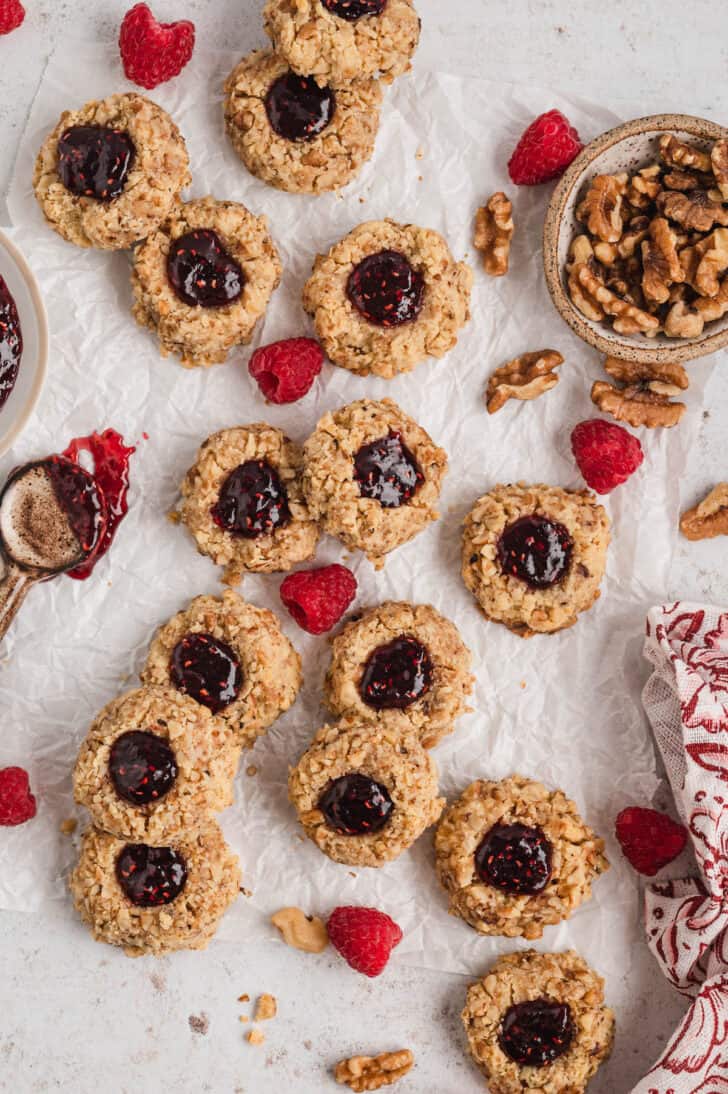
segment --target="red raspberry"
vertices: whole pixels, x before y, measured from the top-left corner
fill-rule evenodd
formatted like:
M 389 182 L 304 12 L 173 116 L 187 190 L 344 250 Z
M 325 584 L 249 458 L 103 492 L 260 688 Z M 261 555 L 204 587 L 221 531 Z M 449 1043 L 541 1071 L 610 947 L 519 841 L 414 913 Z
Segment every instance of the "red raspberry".
M 634 868 L 643 875 L 652 876 L 676 858 L 684 849 L 688 834 L 686 828 L 665 814 L 649 808 L 629 807 L 621 811 L 616 818 L 615 833 L 625 856 Z
M 257 349 L 252 355 L 249 362 L 249 372 L 258 383 L 265 398 L 276 405 L 294 402 L 303 397 L 310 389 L 322 366 L 324 354 L 316 340 L 301 337 L 282 340 Z
M 520 185 L 537 185 L 559 177 L 581 150 L 583 146 L 577 132 L 561 112 L 554 109 L 539 116 L 529 125 L 521 137 L 508 163 L 509 174 L 514 183 Z
M 170 23 L 160 23 L 155 19 L 146 3 L 138 3 L 126 13 L 120 27 L 119 46 L 125 74 L 133 82 L 147 89 L 151 89 L 177 75 L 189 61 L 192 55 L 195 39 L 195 25 L 187 20 Z
M 572 430 L 571 439 L 572 450 L 579 468 L 588 485 L 600 494 L 607 494 L 618 485 L 625 482 L 643 462 L 644 456 L 639 439 L 619 425 L 600 419 L 591 419 L 580 423 Z
M 298 624 L 310 634 L 320 634 L 330 630 L 340 619 L 356 595 L 357 583 L 355 576 L 349 569 L 339 564 L 333 564 L 316 569 L 296 572 L 285 578 L 280 587 L 280 595 L 283 603 Z
M 369 977 L 376 977 L 385 969 L 392 950 L 401 940 L 403 936 L 401 929 L 388 915 L 374 908 L 355 906 L 340 906 L 335 909 L 329 918 L 327 926 L 330 941 L 351 967 Z
M 25 10 L 20 0 L 0 0 L 0 35 L 4 35 L 9 33 L 19 27 L 22 23 L 25 17 Z
M 0 770 L 0 826 L 12 826 L 19 825 L 31 819 L 36 813 L 36 799 L 30 791 L 28 773 L 20 767 L 7 767 Z

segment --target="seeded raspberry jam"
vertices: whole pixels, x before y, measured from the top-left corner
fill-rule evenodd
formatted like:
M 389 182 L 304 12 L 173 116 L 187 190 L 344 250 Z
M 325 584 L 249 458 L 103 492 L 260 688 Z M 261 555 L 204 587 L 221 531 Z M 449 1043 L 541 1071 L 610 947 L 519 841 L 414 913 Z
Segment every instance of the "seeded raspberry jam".
M 217 502 L 212 508 L 211 512 L 214 522 L 226 531 L 248 538 L 256 538 L 272 532 L 288 523 L 291 517 L 287 496 L 276 471 L 266 460 L 248 460 L 233 470 L 223 484 Z
M 72 126 L 64 131 L 59 139 L 57 148 L 59 176 L 64 186 L 77 196 L 90 197 L 103 202 L 111 201 L 122 193 L 135 159 L 135 146 L 127 132 L 99 126 Z
M 174 786 L 178 772 L 175 754 L 167 741 L 155 733 L 147 731 L 131 731 L 118 736 L 111 748 L 109 758 L 109 773 L 116 792 L 123 799 L 135 805 L 145 805 L 162 799 Z
M 422 274 L 415 270 L 404 255 L 392 250 L 384 250 L 366 257 L 354 267 L 347 281 L 347 295 L 350 302 L 368 322 L 384 327 L 395 327 L 416 319 L 422 307 L 424 292 L 424 280 Z
M 170 663 L 170 674 L 173 684 L 182 692 L 189 695 L 215 713 L 229 706 L 238 696 L 242 683 L 242 673 L 239 661 L 233 649 L 226 643 L 207 633 L 192 633 L 184 636 L 174 647 Z
M 544 1067 L 563 1055 L 570 1047 L 574 1034 L 574 1029 L 569 1005 L 561 1003 L 556 1003 L 542 998 L 512 1005 L 506 1012 L 502 1020 L 499 1041 L 500 1047 L 518 1066 Z
M 171 243 L 167 259 L 167 277 L 176 295 L 186 304 L 206 308 L 222 307 L 235 301 L 241 296 L 245 282 L 245 277 L 240 266 L 228 252 L 217 233 L 210 229 L 197 229 L 181 236 Z
M 126 844 L 118 855 L 116 862 L 116 876 L 119 884 L 129 901 L 137 907 L 159 907 L 172 903 L 184 889 L 187 878 L 187 869 L 183 857 L 171 847 L 152 847 L 145 844 Z
M 363 17 L 380 15 L 386 7 L 387 0 L 322 0 L 323 6 L 330 12 L 350 22 L 354 22 Z
M 388 435 L 361 447 L 354 458 L 354 479 L 358 482 L 361 495 L 377 501 L 385 508 L 396 508 L 409 502 L 424 481 L 424 475 L 413 454 L 403 441 L 400 433 L 390 430 Z
M 0 410 L 4 405 L 12 391 L 18 375 L 23 347 L 23 343 L 19 317 L 14 299 L 4 279 L 0 275 Z
M 69 572 L 70 577 L 83 581 L 89 576 L 98 562 L 108 551 L 120 524 L 128 512 L 129 466 L 131 456 L 136 450 L 134 446 L 127 446 L 119 433 L 109 428 L 100 433 L 95 432 L 87 436 L 75 438 L 64 451 L 63 456 L 80 466 L 79 459 L 84 453 L 91 457 L 93 465 L 93 479 L 103 494 L 107 518 L 103 532 L 91 557 L 82 565 Z
M 422 697 L 430 688 L 432 677 L 432 664 L 427 648 L 411 636 L 402 636 L 376 648 L 367 659 L 359 685 L 360 696 L 365 704 L 375 709 L 404 709 Z
M 547 588 L 559 582 L 568 571 L 573 551 L 573 541 L 567 529 L 562 525 L 537 514 L 520 518 L 506 527 L 498 540 L 497 553 L 502 572 L 506 575 L 514 576 L 533 588 Z
M 289 72 L 277 78 L 266 93 L 265 106 L 269 122 L 275 133 L 288 141 L 305 142 L 314 139 L 329 125 L 334 115 L 336 103 L 334 91 L 327 87 L 320 87 L 312 77 L 302 76 Z
M 108 507 L 104 492 L 92 474 L 65 455 L 54 455 L 43 461 L 42 465 L 51 482 L 55 496 L 80 546 L 82 554 L 89 557 L 97 551 L 104 536 L 108 522 Z
M 486 834 L 475 852 L 475 864 L 478 875 L 483 882 L 507 893 L 535 895 L 543 891 L 551 877 L 552 847 L 541 828 L 515 824 L 497 824 Z
M 340 777 L 332 781 L 319 800 L 318 808 L 323 814 L 329 827 L 344 835 L 356 836 L 380 831 L 390 818 L 394 805 L 386 788 L 368 776 L 357 773 Z

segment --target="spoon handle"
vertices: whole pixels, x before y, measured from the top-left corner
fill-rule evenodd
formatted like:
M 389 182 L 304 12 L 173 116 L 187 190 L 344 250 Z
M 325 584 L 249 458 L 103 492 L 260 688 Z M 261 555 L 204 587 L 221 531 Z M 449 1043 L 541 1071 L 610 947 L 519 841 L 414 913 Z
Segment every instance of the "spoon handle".
M 34 580 L 26 573 L 11 562 L 7 562 L 5 571 L 0 579 L 0 641 L 3 639 L 10 625 L 21 605 L 30 587 L 34 584 Z

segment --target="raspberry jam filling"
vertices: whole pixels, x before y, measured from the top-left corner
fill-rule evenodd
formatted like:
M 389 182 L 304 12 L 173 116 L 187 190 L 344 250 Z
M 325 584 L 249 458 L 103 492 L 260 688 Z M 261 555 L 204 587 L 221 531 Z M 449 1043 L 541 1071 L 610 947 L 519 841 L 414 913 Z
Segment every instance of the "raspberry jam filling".
M 119 196 L 123 191 L 136 154 L 134 144 L 127 132 L 99 126 L 80 126 L 71 126 L 62 133 L 57 146 L 58 174 L 64 186 L 77 196 L 90 197 L 100 201 L 108 202 Z
M 499 1040 L 500 1047 L 518 1066 L 544 1067 L 563 1055 L 570 1047 L 574 1034 L 570 1008 L 567 1004 L 556 1003 L 542 998 L 511 1005 L 502 1019 Z
M 377 501 L 385 508 L 396 508 L 409 502 L 424 481 L 424 475 L 413 454 L 403 441 L 400 433 L 390 430 L 388 435 L 361 447 L 354 458 L 354 479 L 358 482 L 361 495 Z
M 238 696 L 242 683 L 242 673 L 239 661 L 233 649 L 226 643 L 208 633 L 188 633 L 174 647 L 170 663 L 170 676 L 177 689 L 189 695 L 215 713 L 229 706 Z
M 98 548 L 105 533 L 108 521 L 108 508 L 104 493 L 93 475 L 65 455 L 55 455 L 42 462 L 52 486 L 55 496 L 81 548 L 82 554 L 89 558 Z
M 291 518 L 287 495 L 276 470 L 265 460 L 248 460 L 233 470 L 223 484 L 217 502 L 211 509 L 212 518 L 217 525 L 227 531 L 248 538 L 255 538 L 272 533 L 289 522 Z
M 498 558 L 503 574 L 513 576 L 524 582 L 532 588 L 547 588 L 562 580 L 569 568 L 573 550 L 573 541 L 567 529 L 562 525 L 538 514 L 519 518 L 504 529 L 497 543 Z
M 344 835 L 354 836 L 377 832 L 382 829 L 390 818 L 394 805 L 386 787 L 367 776 L 357 773 L 337 778 L 331 782 L 319 800 L 318 808 L 323 814 L 329 827 Z
M 542 829 L 521 824 L 502 824 L 498 823 L 483 838 L 475 853 L 475 865 L 478 875 L 483 882 L 507 893 L 535 895 L 543 891 L 551 877 L 552 848 Z
M 368 322 L 383 327 L 395 327 L 416 319 L 422 307 L 424 292 L 424 279 L 421 273 L 415 270 L 403 254 L 392 250 L 384 250 L 366 257 L 355 266 L 348 278 L 346 291 L 349 301 Z
M 300 76 L 290 71 L 276 79 L 267 92 L 265 99 L 265 108 L 270 125 L 276 134 L 289 141 L 302 142 L 310 141 L 320 134 L 331 122 L 336 108 L 335 94 L 330 88 L 319 86 L 312 77 Z
M 152 847 L 145 844 L 125 844 L 118 856 L 116 862 L 116 875 L 119 885 L 130 902 L 138 907 L 158 907 L 172 903 L 184 889 L 187 878 L 187 868 L 183 857 L 171 847 Z
M 216 308 L 232 303 L 241 296 L 245 282 L 245 277 L 240 266 L 225 248 L 218 234 L 210 229 L 198 229 L 184 234 L 171 243 L 167 259 L 167 277 L 176 295 L 185 303 L 193 307 Z
M 386 7 L 387 0 L 322 0 L 323 6 L 330 12 L 350 22 L 354 22 L 363 17 L 380 15 Z
M 4 279 L 0 275 L 0 410 L 11 394 L 17 378 L 23 347 L 23 343 L 19 317 L 14 299 Z
M 360 696 L 365 704 L 375 709 L 404 709 L 422 697 L 430 688 L 432 677 L 432 664 L 427 648 L 411 636 L 402 636 L 376 648 L 367 659 L 359 685 Z
M 111 747 L 109 759 L 109 771 L 111 780 L 118 795 L 123 799 L 135 805 L 145 805 L 163 798 L 174 786 L 178 772 L 175 754 L 167 741 L 153 732 L 145 731 L 130 731 L 119 736 Z

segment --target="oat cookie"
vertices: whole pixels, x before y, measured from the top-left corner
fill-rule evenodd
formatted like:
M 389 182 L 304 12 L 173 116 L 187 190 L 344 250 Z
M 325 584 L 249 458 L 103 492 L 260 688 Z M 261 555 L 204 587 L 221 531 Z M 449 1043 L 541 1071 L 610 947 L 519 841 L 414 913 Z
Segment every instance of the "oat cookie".
M 247 603 L 233 590 L 227 589 L 222 597 L 198 596 L 186 608 L 160 627 L 153 639 L 141 678 L 145 683 L 171 685 L 177 694 L 183 692 L 211 711 L 226 728 L 240 747 L 248 747 L 294 702 L 302 681 L 300 657 L 281 630 L 278 620 L 272 612 Z
M 583 1094 L 590 1080 L 611 1051 L 614 1035 L 614 1014 L 604 1003 L 604 981 L 574 951 L 542 954 L 529 950 L 500 957 L 483 979 L 470 986 L 462 1018 L 471 1054 L 484 1073 L 491 1094 L 522 1094 L 529 1091 L 545 1094 Z
M 151 233 L 168 215 L 181 190 L 190 183 L 189 161 L 184 140 L 170 116 L 152 101 L 134 92 L 89 102 L 76 111 L 65 111 L 42 145 L 35 164 L 32 185 L 46 220 L 63 238 L 79 246 L 114 250 L 128 248 Z
M 591 896 L 591 881 L 608 868 L 603 842 L 584 824 L 574 805 L 560 790 L 550 791 L 543 785 L 516 774 L 500 782 L 479 780 L 471 784 L 443 813 L 435 837 L 437 875 L 449 898 L 449 910 L 483 934 L 538 939 L 546 927 L 569 917 L 576 907 Z
M 360 80 L 335 90 L 319 86 L 313 78 L 293 73 L 285 60 L 269 50 L 258 50 L 243 58 L 226 80 L 224 109 L 227 132 L 237 153 L 250 172 L 270 185 L 289 192 L 321 193 L 342 187 L 352 180 L 372 154 L 378 129 L 382 92 L 377 80 Z
M 134 252 L 132 278 L 133 314 L 138 323 L 156 332 L 163 357 L 173 352 L 187 368 L 224 362 L 231 348 L 250 342 L 256 323 L 264 313 L 272 293 L 280 281 L 282 268 L 277 250 L 269 234 L 266 217 L 255 217 L 241 203 L 217 200 L 210 196 L 188 202 L 177 202 L 170 215 Z
M 462 546 L 462 577 L 488 619 L 503 624 L 521 637 L 558 631 L 575 624 L 579 613 L 590 608 L 600 595 L 599 587 L 605 568 L 610 534 L 607 513 L 588 490 L 567 490 L 540 484 L 499 485 L 477 500 L 465 519 Z
M 324 531 L 338 538 L 349 548 L 362 550 L 377 569 L 383 567 L 386 553 L 409 541 L 440 515 L 435 509 L 447 465 L 447 456 L 420 426 L 392 401 L 385 399 L 380 401 L 359 400 L 323 416 L 304 446 L 303 488 L 312 518 L 319 520 Z
M 420 22 L 411 0 L 295 0 L 267 0 L 264 10 L 264 27 L 277 53 L 281 54 L 296 73 L 315 76 L 318 81 L 336 87 L 348 84 L 355 80 L 380 75 L 389 80 L 407 71 L 419 40 Z
M 467 697 L 472 691 L 474 678 L 470 671 L 471 656 L 454 624 L 431 606 L 388 601 L 349 622 L 333 640 L 331 661 L 325 681 L 324 696 L 327 706 L 337 716 L 348 712 L 362 720 L 381 720 L 392 711 L 401 711 L 426 748 L 432 747 L 453 730 L 455 719 L 467 710 Z
M 120 838 L 155 842 L 164 841 L 209 822 L 214 814 L 229 806 L 232 800 L 232 783 L 240 751 L 224 723 L 217 722 L 206 709 L 170 687 L 155 686 L 132 690 L 110 702 L 96 717 L 79 752 L 74 774 L 74 799 L 89 810 L 94 825 Z
M 157 955 L 182 949 L 205 949 L 214 934 L 221 917 L 238 895 L 240 880 L 238 860 L 228 847 L 218 826 L 213 823 L 197 832 L 182 835 L 162 847 L 140 843 L 132 844 L 90 827 L 84 835 L 79 862 L 70 877 L 69 884 L 76 908 L 96 940 L 123 947 L 128 956 Z
M 279 430 L 262 422 L 220 431 L 210 436 L 201 446 L 195 463 L 187 473 L 181 485 L 180 517 L 196 540 L 198 550 L 226 569 L 223 580 L 230 584 L 238 583 L 245 571 L 264 573 L 288 570 L 313 556 L 319 536 L 318 527 L 304 500 L 301 483 L 302 450 Z
M 395 715 L 375 725 L 348 716 L 335 726 L 325 725 L 318 733 L 289 775 L 289 797 L 297 811 L 306 835 L 332 860 L 349 865 L 378 867 L 400 855 L 439 817 L 445 800 L 438 797 L 438 776 L 434 762 L 412 733 L 406 717 Z
M 389 220 L 364 222 L 331 248 L 327 255 L 318 255 L 303 293 L 304 309 L 313 316 L 318 336 L 332 362 L 360 375 L 376 374 L 388 379 L 412 369 L 428 356 L 441 357 L 456 345 L 458 331 L 470 317 L 469 305 L 473 274 L 467 263 L 455 261 L 444 238 L 436 231 Z

